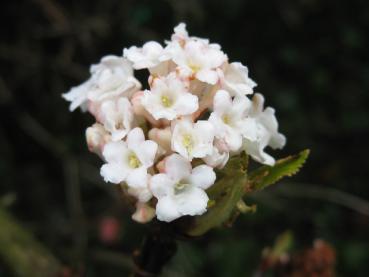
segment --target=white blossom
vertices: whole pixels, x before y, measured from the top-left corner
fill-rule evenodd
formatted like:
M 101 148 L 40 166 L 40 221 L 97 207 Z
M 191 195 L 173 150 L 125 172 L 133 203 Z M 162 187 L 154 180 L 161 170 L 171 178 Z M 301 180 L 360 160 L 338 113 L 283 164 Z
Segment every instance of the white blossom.
M 127 141 L 117 141 L 106 144 L 103 151 L 103 156 L 106 162 L 101 169 L 101 174 L 106 182 L 118 184 L 124 181 L 130 188 L 139 189 L 144 189 L 147 187 L 148 177 L 147 170 L 153 165 L 156 152 L 158 147 L 156 143 L 149 140 L 145 140 L 142 129 L 138 128 L 133 128 L 128 134 Z
M 173 123 L 173 129 L 171 145 L 172 145 L 172 150 L 177 152 L 184 157 L 190 161 L 194 158 L 202 158 L 212 153 L 213 149 L 214 131 L 214 127 L 207 121 L 203 120 L 199 120 L 194 124 L 189 118 L 184 118 Z
M 132 67 L 129 61 L 121 57 L 109 55 L 102 58 L 99 64 L 92 65 L 90 69 L 91 77 L 86 81 L 80 85 L 72 88 L 70 91 L 62 95 L 67 101 L 71 102 L 70 109 L 72 111 L 79 107 L 84 111 L 87 109 L 87 101 L 99 101 L 120 96 L 124 96 L 129 97 L 142 86 L 134 77 Z
M 156 215 L 159 220 L 169 222 L 186 215 L 200 215 L 206 212 L 207 204 L 209 199 L 205 190 L 215 183 L 216 176 L 212 168 L 206 165 L 201 165 L 191 169 L 191 163 L 181 156 L 177 154 L 173 154 L 165 160 L 165 173 L 158 174 L 153 176 L 150 181 L 150 188 L 153 194 L 158 200 L 156 207 Z
M 177 47 L 178 43 L 170 47 L 173 61 L 179 66 L 178 71 L 184 76 L 190 78 L 193 76 L 199 80 L 213 85 L 217 83 L 219 76 L 217 70 L 223 63 L 227 61 L 227 56 L 221 51 L 217 45 L 213 44 L 207 44 L 202 41 L 198 40 L 189 40 L 183 47 Z
M 163 119 L 173 120 L 179 116 L 188 115 L 194 113 L 198 108 L 198 98 L 189 92 L 183 82 L 176 77 L 175 73 L 170 73 L 167 77 L 153 78 L 151 90 L 146 90 L 142 98 L 142 104 L 145 108 L 156 120 Z
M 102 103 L 100 109 L 100 113 L 99 117 L 105 128 L 111 133 L 113 141 L 118 141 L 125 137 L 132 127 L 134 119 L 133 110 L 131 104 L 127 98 L 123 97 L 116 100 L 107 100 Z
M 69 102 L 71 111 L 79 107 L 84 111 L 88 111 L 97 122 L 86 130 L 86 138 L 89 150 L 100 156 L 104 161 L 100 172 L 105 181 L 120 185 L 125 196 L 136 199 L 136 210 L 132 216 L 133 220 L 142 223 L 148 222 L 156 215 L 159 220 L 170 222 L 182 216 L 196 216 L 206 212 L 209 198 L 205 191 L 216 181 L 215 168 L 222 170 L 226 165 L 230 157 L 240 155 L 243 150 L 256 161 L 268 165 L 274 165 L 275 159 L 264 151 L 266 147 L 282 148 L 287 140 L 279 131 L 274 109 L 269 107 L 264 109 L 264 97 L 260 94 L 255 94 L 251 101 L 248 97 L 253 94 L 256 84 L 249 76 L 248 68 L 239 62 L 231 62 L 218 44 L 211 43 L 206 39 L 190 36 L 183 22 L 175 27 L 170 41 L 165 41 L 165 47 L 154 41 L 147 42 L 141 47 L 132 46 L 123 50 L 123 56 L 104 56 L 98 64 L 91 66 L 89 79 L 61 96 Z M 147 70 L 149 75 L 144 89 L 134 75 L 134 70 Z
M 238 62 L 234 62 L 227 65 L 225 69 L 224 74 L 222 81 L 223 88 L 229 92 L 231 96 L 242 95 L 253 94 L 253 88 L 257 85 L 254 81 L 248 77 L 248 71 L 247 67 Z
M 264 151 L 264 147 L 270 146 L 274 149 L 281 148 L 286 144 L 286 137 L 278 132 L 278 123 L 275 116 L 275 109 L 268 107 L 263 111 L 264 99 L 262 95 L 257 93 L 253 96 L 252 108 L 249 114 L 249 119 L 248 126 L 254 126 L 251 128 L 247 128 L 243 134 L 244 138 L 243 143 L 243 148 L 245 149 L 246 153 L 253 157 L 258 162 L 269 165 L 274 165 L 275 159 Z
M 100 101 L 121 96 L 131 97 L 133 93 L 140 89 L 141 85 L 133 76 L 133 69 L 131 63 L 125 58 L 110 55 L 102 58 L 99 64 L 92 65 L 90 71 L 92 76 L 91 77 L 92 86 L 88 94 L 89 101 Z
M 161 62 L 160 58 L 163 53 L 163 47 L 158 43 L 154 41 L 149 41 L 140 48 L 133 46 L 127 49 L 124 49 L 123 56 L 133 63 L 133 68 L 138 69 L 151 68 L 157 66 Z
M 236 152 L 241 148 L 242 144 L 242 134 L 243 130 L 247 125 L 245 121 L 245 116 L 247 111 L 251 105 L 251 101 L 246 97 L 236 97 L 232 100 L 228 92 L 224 90 L 219 90 L 214 97 L 213 110 L 209 118 L 209 122 L 213 124 L 215 131 L 215 136 L 218 140 L 222 140 L 227 146 L 229 151 Z

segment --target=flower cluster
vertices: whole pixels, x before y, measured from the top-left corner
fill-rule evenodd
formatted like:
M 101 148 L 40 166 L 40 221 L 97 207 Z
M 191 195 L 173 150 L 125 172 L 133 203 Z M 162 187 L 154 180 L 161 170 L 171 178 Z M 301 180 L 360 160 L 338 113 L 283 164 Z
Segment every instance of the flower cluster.
M 100 156 L 106 162 L 101 168 L 101 174 L 105 181 L 115 184 L 120 184 L 127 193 L 137 199 L 136 210 L 132 218 L 140 222 L 147 222 L 155 216 L 160 220 L 169 222 L 183 216 L 191 216 L 200 215 L 206 212 L 209 198 L 205 190 L 215 183 L 216 179 L 214 168 L 223 168 L 231 156 L 238 155 L 244 151 L 258 162 L 272 166 L 275 161 L 273 157 L 264 152 L 265 147 L 280 148 L 285 145 L 285 137 L 278 132 L 278 125 L 273 107 L 264 109 L 264 99 L 262 95 L 254 92 L 255 82 L 249 78 L 247 67 L 238 62 L 230 63 L 227 56 L 218 44 L 209 43 L 207 39 L 191 37 L 187 33 L 185 24 L 181 23 L 176 27 L 170 41 L 165 41 L 165 47 L 154 41 L 147 42 L 141 47 L 131 47 L 123 50 L 123 56 L 104 56 L 99 63 L 91 66 L 91 78 L 62 96 L 71 103 L 70 111 L 79 107 L 84 111 L 89 111 L 96 119 L 96 123 L 86 130 L 87 143 L 90 150 Z M 148 70 L 149 74 L 147 86 L 143 89 L 141 83 L 134 77 L 134 70 Z

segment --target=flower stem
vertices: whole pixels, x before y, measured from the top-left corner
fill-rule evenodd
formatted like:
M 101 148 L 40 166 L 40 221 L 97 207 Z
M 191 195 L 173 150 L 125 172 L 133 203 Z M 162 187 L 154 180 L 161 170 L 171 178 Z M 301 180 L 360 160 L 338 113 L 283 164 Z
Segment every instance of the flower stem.
M 159 224 L 153 228 L 153 229 L 144 239 L 140 249 L 135 251 L 133 254 L 135 264 L 135 268 L 132 277 L 151 277 L 158 276 L 164 267 L 174 255 L 176 253 L 177 247 L 173 231 L 168 224 Z

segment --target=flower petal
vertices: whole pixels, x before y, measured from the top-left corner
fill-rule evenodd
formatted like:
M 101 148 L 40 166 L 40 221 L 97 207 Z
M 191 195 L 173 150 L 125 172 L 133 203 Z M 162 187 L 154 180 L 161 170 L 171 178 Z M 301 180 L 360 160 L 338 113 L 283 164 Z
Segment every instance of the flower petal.
M 176 111 L 178 115 L 188 115 L 194 113 L 198 108 L 199 107 L 198 102 L 198 97 L 192 94 L 188 93 L 184 93 L 180 96 L 179 96 L 174 106 L 174 108 Z
M 110 163 L 112 163 L 110 162 L 119 163 L 128 155 L 129 151 L 125 142 L 123 141 L 119 141 L 115 142 L 110 142 L 105 145 L 103 151 L 103 155 L 104 159 Z
M 128 133 L 127 140 L 128 148 L 130 149 L 134 149 L 140 146 L 141 143 L 145 141 L 145 139 L 144 134 L 142 129 L 138 127 L 137 127 L 133 129 Z
M 204 190 L 208 188 L 213 185 L 216 179 L 216 176 L 214 170 L 209 166 L 205 165 L 201 165 L 196 167 L 192 170 L 192 172 L 190 178 L 190 183 L 195 186 L 204 189 Z
M 147 169 L 143 166 L 140 167 L 132 170 L 128 173 L 128 174 L 126 178 L 126 182 L 129 187 L 142 188 L 147 187 L 148 185 L 148 178 Z
M 149 186 L 151 191 L 156 198 L 161 198 L 168 195 L 172 195 L 173 191 L 174 181 L 169 178 L 166 174 L 156 174 L 150 179 L 150 183 Z
M 124 181 L 128 173 L 127 169 L 124 165 L 116 163 L 107 163 L 109 164 L 104 164 L 101 168 L 100 173 L 102 177 L 103 177 L 105 182 L 110 182 L 115 184 L 119 184 L 120 182 Z
M 215 85 L 217 82 L 219 78 L 218 74 L 215 70 L 207 69 L 203 69 L 196 73 L 196 78 L 201 81 L 207 83 L 212 84 L 210 85 Z
M 176 195 L 174 199 L 177 206 L 178 211 L 183 215 L 189 215 L 193 216 L 196 215 L 200 215 L 206 212 L 207 204 L 209 199 L 207 195 L 203 190 L 199 188 L 194 186 L 191 186 L 184 191 Z
M 156 142 L 149 140 L 147 140 L 143 142 L 137 147 L 134 150 L 138 158 L 143 165 L 147 168 L 152 166 L 154 162 L 155 156 L 158 149 L 158 146 Z
M 177 205 L 173 198 L 169 196 L 165 196 L 165 197 L 159 199 L 157 204 L 156 207 L 156 213 L 158 220 L 168 222 L 170 222 L 180 217 L 182 215 L 178 212 L 177 207 Z
M 177 154 L 173 154 L 167 158 L 165 162 L 165 171 L 168 176 L 176 183 L 183 179 L 184 179 L 189 176 L 190 176 L 191 170 L 191 163 L 183 157 Z
M 221 115 L 228 111 L 232 108 L 232 101 L 230 96 L 228 92 L 224 90 L 218 90 L 215 95 L 214 97 L 213 108 L 215 113 L 219 115 Z

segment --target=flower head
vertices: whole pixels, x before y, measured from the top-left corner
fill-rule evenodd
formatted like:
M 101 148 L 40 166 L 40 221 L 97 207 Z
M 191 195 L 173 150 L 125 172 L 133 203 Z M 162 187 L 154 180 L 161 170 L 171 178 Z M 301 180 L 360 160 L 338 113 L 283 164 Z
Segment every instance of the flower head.
M 264 99 L 259 93 L 249 100 L 256 84 L 249 76 L 248 68 L 239 62 L 230 62 L 218 43 L 212 43 L 207 39 L 190 36 L 184 23 L 180 23 L 174 30 L 170 40 L 165 42 L 164 46 L 154 41 L 147 42 L 141 47 L 132 46 L 123 50 L 123 56 L 104 56 L 98 64 L 91 66 L 89 79 L 80 85 L 73 88 L 62 96 L 70 103 L 70 111 L 80 107 L 84 111 L 88 111 L 96 120 L 96 124 L 86 129 L 86 138 L 89 149 L 105 160 L 100 172 L 105 181 L 120 185 L 124 195 L 131 200 L 136 199 L 136 211 L 131 218 L 142 223 L 150 221 L 156 213 L 158 219 L 169 222 L 183 216 L 196 216 L 206 212 L 209 198 L 205 190 L 215 183 L 216 177 L 213 168 L 223 171 L 231 157 L 239 155 L 243 150 L 256 161 L 268 165 L 274 165 L 275 159 L 264 151 L 266 147 L 281 148 L 285 143 L 285 137 L 278 132 L 278 125 L 273 108 L 263 108 Z M 135 70 L 145 70 L 149 73 L 148 81 L 143 88 L 134 75 Z

